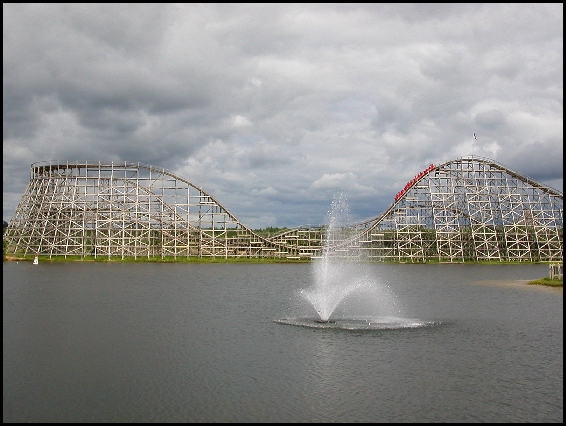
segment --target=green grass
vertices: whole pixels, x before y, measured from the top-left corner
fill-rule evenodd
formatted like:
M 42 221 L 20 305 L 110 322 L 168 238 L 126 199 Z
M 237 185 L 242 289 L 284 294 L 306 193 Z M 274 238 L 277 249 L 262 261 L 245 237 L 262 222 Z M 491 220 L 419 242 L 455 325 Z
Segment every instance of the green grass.
M 132 256 L 122 258 L 118 256 L 113 256 L 109 258 L 106 256 L 90 256 L 66 255 L 68 256 L 58 255 L 50 256 L 39 254 L 39 262 L 86 262 L 139 263 L 260 263 L 264 264 L 281 263 L 310 263 L 314 261 L 306 257 L 298 259 L 294 258 L 242 257 L 230 257 L 226 258 L 216 257 L 199 257 L 195 256 L 187 257 L 177 256 L 179 257 L 168 256 L 164 257 L 156 256 L 149 257 L 145 256 L 139 256 L 135 258 Z M 510 264 L 536 264 L 547 263 L 534 261 L 529 262 L 497 261 L 477 261 L 451 262 L 439 261 L 436 259 L 430 259 L 423 262 L 415 262 L 400 260 L 393 260 L 389 259 L 384 261 L 372 260 L 367 261 L 368 263 L 391 264 L 468 264 L 491 264 L 495 265 Z M 11 253 L 7 255 L 4 253 L 4 261 L 31 261 L 35 258 L 34 254 L 23 255 Z M 562 279 L 558 284 L 548 278 L 543 278 L 530 283 L 535 284 L 553 286 L 562 286 Z
M 552 279 L 548 277 L 544 277 L 539 279 L 530 281 L 528 284 L 533 285 L 540 285 L 554 287 L 563 287 L 563 279 L 560 279 L 556 278 Z
M 264 264 L 281 263 L 310 263 L 311 261 L 305 258 L 297 259 L 277 258 L 251 257 L 242 257 L 238 258 L 232 257 L 227 258 L 213 257 L 183 257 L 179 256 L 176 258 L 172 256 L 160 257 L 146 257 L 138 256 L 137 258 L 131 257 L 125 257 L 123 258 L 115 256 L 109 258 L 104 256 L 85 256 L 83 257 L 70 255 L 66 256 L 48 256 L 39 254 L 39 263 L 46 262 L 54 263 L 69 262 L 99 262 L 122 263 L 260 263 Z M 12 261 L 33 261 L 35 255 L 14 255 L 10 256 L 5 256 L 3 260 Z

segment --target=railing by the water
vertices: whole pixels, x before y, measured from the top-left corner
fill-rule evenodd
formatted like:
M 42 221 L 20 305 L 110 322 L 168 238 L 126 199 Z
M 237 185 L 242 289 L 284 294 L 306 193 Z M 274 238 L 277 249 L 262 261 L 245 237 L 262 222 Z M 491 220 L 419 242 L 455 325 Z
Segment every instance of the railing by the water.
M 550 279 L 563 279 L 563 264 L 550 264 L 549 267 L 549 275 Z

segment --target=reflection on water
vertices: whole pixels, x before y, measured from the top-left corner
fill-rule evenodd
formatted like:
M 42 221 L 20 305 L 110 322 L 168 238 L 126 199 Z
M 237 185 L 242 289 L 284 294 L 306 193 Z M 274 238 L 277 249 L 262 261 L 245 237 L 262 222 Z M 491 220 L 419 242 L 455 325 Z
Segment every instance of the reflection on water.
M 395 314 L 379 309 L 380 292 L 355 292 L 340 303 L 327 323 L 319 322 L 312 306 L 300 293 L 313 280 L 311 264 L 173 264 L 51 263 L 9 262 L 3 265 L 3 422 L 561 422 L 563 418 L 563 290 L 534 288 L 516 282 L 543 277 L 548 273 L 548 265 L 373 265 L 372 276 L 397 297 Z M 516 283 L 512 285 L 492 284 L 488 281 Z

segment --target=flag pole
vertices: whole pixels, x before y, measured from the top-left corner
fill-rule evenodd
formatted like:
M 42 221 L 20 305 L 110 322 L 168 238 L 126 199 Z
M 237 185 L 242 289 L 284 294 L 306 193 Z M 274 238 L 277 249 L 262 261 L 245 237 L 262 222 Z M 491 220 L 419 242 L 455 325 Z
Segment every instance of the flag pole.
M 473 133 L 472 146 L 472 157 L 474 156 L 475 146 L 475 140 L 477 140 L 477 138 L 475 132 Z

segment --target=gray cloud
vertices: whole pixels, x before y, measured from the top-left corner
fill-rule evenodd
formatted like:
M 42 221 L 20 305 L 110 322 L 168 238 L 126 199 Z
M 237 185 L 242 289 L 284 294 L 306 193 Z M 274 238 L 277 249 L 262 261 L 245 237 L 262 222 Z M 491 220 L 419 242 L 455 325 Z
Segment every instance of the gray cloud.
M 28 182 L 30 163 L 46 160 L 137 161 L 169 169 L 209 192 L 244 223 L 252 227 L 321 224 L 336 191 L 343 190 L 350 203 L 353 218 L 363 219 L 380 214 L 409 179 L 429 165 L 472 154 L 491 158 L 562 191 L 563 99 L 563 4 L 553 4 L 111 4 L 8 4 L 3 5 L 4 220 L 9 220 Z

